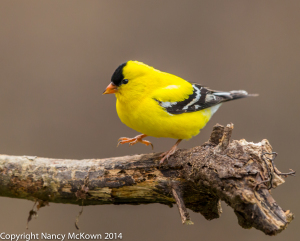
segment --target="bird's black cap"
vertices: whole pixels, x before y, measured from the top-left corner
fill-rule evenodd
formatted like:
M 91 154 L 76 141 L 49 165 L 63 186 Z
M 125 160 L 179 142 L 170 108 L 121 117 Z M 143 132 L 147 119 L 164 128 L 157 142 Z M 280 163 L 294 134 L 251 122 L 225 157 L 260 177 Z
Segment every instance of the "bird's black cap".
M 124 78 L 123 72 L 123 68 L 126 66 L 127 62 L 122 64 L 115 70 L 115 71 L 112 76 L 111 78 L 111 82 L 117 86 L 120 86 L 121 84 L 121 82 Z

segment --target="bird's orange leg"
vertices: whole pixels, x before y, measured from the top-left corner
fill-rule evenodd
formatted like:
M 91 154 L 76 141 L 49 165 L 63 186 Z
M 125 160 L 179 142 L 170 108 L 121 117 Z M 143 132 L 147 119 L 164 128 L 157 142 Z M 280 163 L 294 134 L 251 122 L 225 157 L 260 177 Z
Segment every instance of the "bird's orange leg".
M 130 146 L 137 144 L 139 142 L 140 142 L 146 145 L 147 146 L 151 145 L 153 150 L 153 144 L 150 142 L 146 140 L 141 140 L 146 137 L 148 136 L 144 134 L 140 134 L 142 135 L 139 135 L 133 138 L 129 138 L 123 137 L 119 138 L 119 140 L 117 141 L 119 141 L 117 146 L 119 146 L 119 144 L 122 144 L 129 143 L 129 145 L 132 145 Z
M 182 140 L 183 139 L 178 139 L 178 140 L 172 148 L 168 151 L 161 154 L 160 157 L 162 157 L 161 161 L 160 159 L 160 164 L 161 164 L 172 155 L 174 154 L 177 149 L 177 147 Z

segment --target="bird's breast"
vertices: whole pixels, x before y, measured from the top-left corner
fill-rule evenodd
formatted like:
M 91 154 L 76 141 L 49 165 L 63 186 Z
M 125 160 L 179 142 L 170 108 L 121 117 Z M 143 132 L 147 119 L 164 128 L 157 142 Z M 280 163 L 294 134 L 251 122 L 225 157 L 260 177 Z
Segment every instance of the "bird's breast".
M 200 130 L 204 127 L 209 120 L 213 113 L 210 108 L 195 112 L 191 113 L 186 113 L 175 115 L 170 114 L 163 109 L 154 99 L 143 99 L 145 100 L 134 101 L 127 103 L 117 100 L 117 112 L 119 117 L 124 124 L 133 129 L 141 133 L 145 134 L 149 136 L 160 137 L 172 138 L 177 139 L 189 139 L 194 136 L 198 134 Z

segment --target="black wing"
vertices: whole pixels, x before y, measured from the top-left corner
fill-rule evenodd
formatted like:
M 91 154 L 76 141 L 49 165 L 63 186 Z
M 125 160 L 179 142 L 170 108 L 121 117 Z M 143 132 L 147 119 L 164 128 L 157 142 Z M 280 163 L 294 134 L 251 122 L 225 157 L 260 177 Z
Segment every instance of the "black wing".
M 198 111 L 211 107 L 223 102 L 240 98 L 248 97 L 248 92 L 242 90 L 226 92 L 218 91 L 211 90 L 198 84 L 192 84 L 194 89 L 192 94 L 188 98 L 183 101 L 179 102 L 164 102 L 156 100 L 168 113 L 173 114 L 179 114 Z

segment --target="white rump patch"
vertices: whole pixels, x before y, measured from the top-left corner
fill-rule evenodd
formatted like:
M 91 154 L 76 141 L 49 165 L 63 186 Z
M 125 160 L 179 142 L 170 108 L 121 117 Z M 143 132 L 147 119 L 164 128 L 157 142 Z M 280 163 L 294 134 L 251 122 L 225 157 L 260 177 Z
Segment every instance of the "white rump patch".
M 210 107 L 211 112 L 211 116 L 214 115 L 214 114 L 222 104 L 221 102 L 220 104 L 218 104 L 212 107 Z

